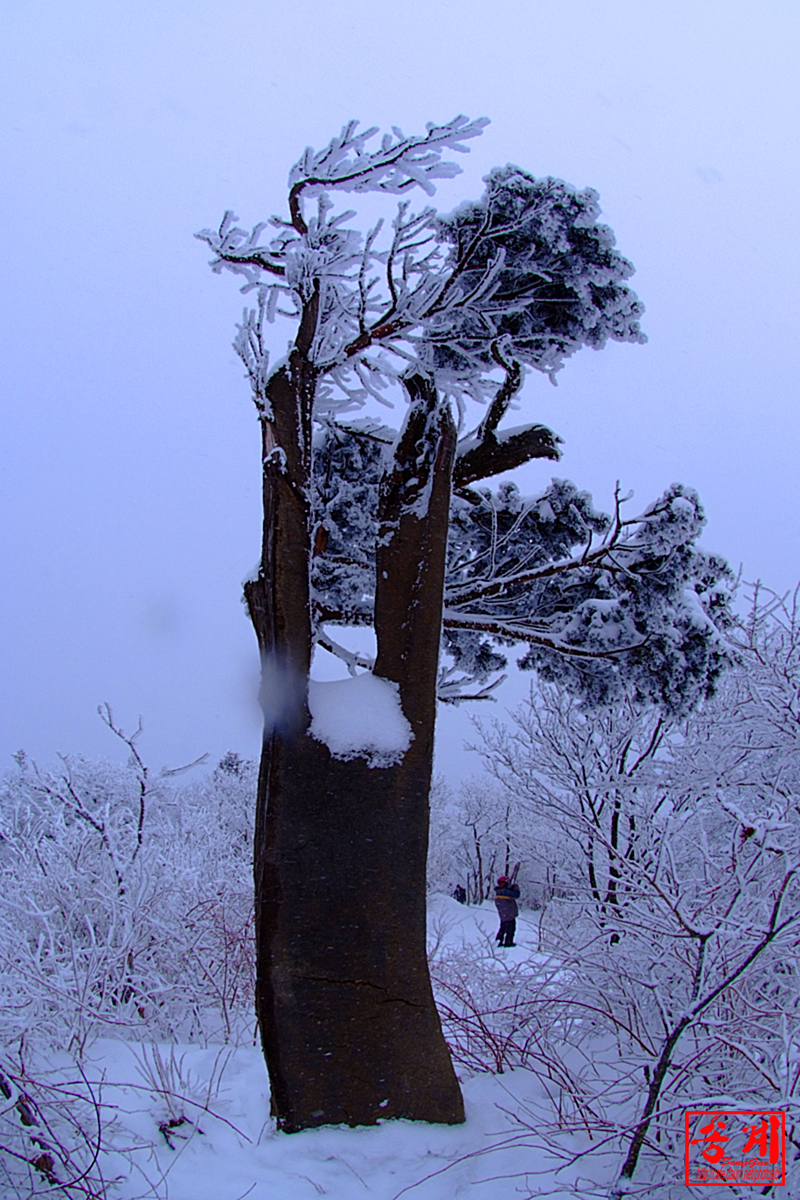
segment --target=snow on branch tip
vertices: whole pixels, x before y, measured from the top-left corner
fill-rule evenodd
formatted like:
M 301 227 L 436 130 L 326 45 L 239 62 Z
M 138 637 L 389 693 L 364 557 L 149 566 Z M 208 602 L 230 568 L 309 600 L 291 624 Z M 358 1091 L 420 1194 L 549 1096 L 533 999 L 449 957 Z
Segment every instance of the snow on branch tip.
M 308 185 L 323 184 L 353 191 L 376 190 L 399 192 L 418 184 L 429 194 L 435 192 L 432 179 L 453 177 L 462 170 L 456 164 L 441 162 L 444 149 L 465 153 L 470 149 L 463 142 L 480 135 L 489 122 L 488 118 L 469 119 L 462 114 L 442 126 L 427 123 L 425 135 L 406 137 L 396 125 L 381 138 L 380 148 L 367 152 L 365 144 L 380 131 L 374 126 L 358 134 L 358 121 L 352 120 L 318 153 L 309 146 L 289 174 L 289 187 L 295 195 Z

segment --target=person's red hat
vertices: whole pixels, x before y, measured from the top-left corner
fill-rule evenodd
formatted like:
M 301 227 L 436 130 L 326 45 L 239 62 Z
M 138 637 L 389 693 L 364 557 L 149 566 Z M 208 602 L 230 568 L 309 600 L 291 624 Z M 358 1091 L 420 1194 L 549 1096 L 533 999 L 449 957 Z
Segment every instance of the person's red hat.
M 507 883 L 508 881 L 508 877 L 504 875 L 499 877 L 498 878 L 498 885 L 502 885 Z

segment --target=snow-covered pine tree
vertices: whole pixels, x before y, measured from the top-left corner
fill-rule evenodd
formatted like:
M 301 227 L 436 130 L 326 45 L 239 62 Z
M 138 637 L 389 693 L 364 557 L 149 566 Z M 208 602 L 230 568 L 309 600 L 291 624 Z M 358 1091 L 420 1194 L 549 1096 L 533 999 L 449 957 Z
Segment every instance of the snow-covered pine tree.
M 442 216 L 429 206 L 413 212 L 406 195 L 460 171 L 445 155 L 481 133 L 487 122 L 458 117 L 419 136 L 365 130 L 352 121 L 320 153 L 308 148 L 289 175 L 288 216 L 242 230 L 232 212 L 198 236 L 213 249 L 212 268 L 237 272 L 258 303 L 245 312 L 234 344 L 247 369 L 262 432 L 264 523 L 260 566 L 244 592 L 261 651 L 265 729 L 256 818 L 255 869 L 258 975 L 256 1004 L 278 1123 L 285 1131 L 334 1122 L 362 1124 L 393 1116 L 456 1123 L 464 1110 L 433 1002 L 425 957 L 425 863 L 436 700 L 487 694 L 504 666 L 500 645 L 522 642 L 525 665 L 562 679 L 591 699 L 607 699 L 624 676 L 645 696 L 674 709 L 708 690 L 724 659 L 717 628 L 725 613 L 725 567 L 694 548 L 702 517 L 695 495 L 676 487 L 634 521 L 595 513 L 587 496 L 560 482 L 532 501 L 507 484 L 496 493 L 472 486 L 536 458 L 558 459 L 558 438 L 542 425 L 503 426 L 530 368 L 553 377 L 574 351 L 614 340 L 641 342 L 641 304 L 625 282 L 633 271 L 598 218 L 597 194 L 509 166 L 490 172 L 483 197 Z M 336 192 L 400 195 L 390 227 L 380 219 L 362 235 L 352 225 L 353 211 L 334 212 Z M 353 677 L 347 684 L 308 686 L 315 645 L 343 657 Z M 339 646 L 327 627 L 371 624 L 378 643 L 374 662 Z M 287 357 L 270 369 L 265 325 L 281 314 L 297 326 Z M 407 405 L 400 431 L 385 427 L 374 414 L 404 394 Z

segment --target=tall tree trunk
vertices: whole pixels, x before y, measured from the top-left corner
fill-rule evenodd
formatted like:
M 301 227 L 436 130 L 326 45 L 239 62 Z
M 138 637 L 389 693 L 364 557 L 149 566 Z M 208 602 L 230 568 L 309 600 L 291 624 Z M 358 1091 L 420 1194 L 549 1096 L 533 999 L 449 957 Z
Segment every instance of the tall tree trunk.
M 404 758 L 396 766 L 370 768 L 364 759 L 340 761 L 310 735 L 306 684 L 311 646 L 309 602 L 310 518 L 307 495 L 310 475 L 310 379 L 302 353 L 295 351 L 286 368 L 271 379 L 269 393 L 274 421 L 265 423 L 264 538 L 260 576 L 246 585 L 246 598 L 262 652 L 265 735 L 259 781 L 254 856 L 257 956 L 257 1014 L 272 1087 L 273 1111 L 281 1128 L 289 1132 L 327 1123 L 368 1124 L 390 1117 L 452 1123 L 464 1120 L 463 1104 L 432 996 L 425 949 L 425 876 L 436 688 L 451 475 L 457 437 L 447 408 L 438 403 L 432 384 L 417 378 L 407 384 L 413 403 L 380 499 L 381 536 L 377 562 L 376 625 L 379 651 L 374 673 L 398 684 L 402 707 L 414 735 Z

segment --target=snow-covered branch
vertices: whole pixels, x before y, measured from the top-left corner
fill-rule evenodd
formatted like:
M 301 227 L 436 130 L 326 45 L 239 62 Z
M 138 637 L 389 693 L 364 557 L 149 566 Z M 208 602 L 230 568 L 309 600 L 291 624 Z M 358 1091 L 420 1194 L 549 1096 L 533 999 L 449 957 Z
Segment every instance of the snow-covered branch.
M 531 646 L 539 646 L 567 656 L 594 660 L 599 659 L 611 659 L 644 645 L 647 640 L 613 649 L 585 649 L 552 636 L 548 636 L 541 627 L 537 628 L 533 623 L 496 619 L 475 614 L 461 613 L 445 607 L 443 617 L 443 624 L 446 629 L 455 630 L 466 630 L 490 633 L 498 638 L 523 642 Z
M 363 670 L 371 670 L 374 665 L 374 660 L 372 656 L 350 650 L 334 640 L 325 630 L 321 629 L 317 635 L 316 641 L 319 646 L 337 658 L 345 664 L 351 677 L 355 677 L 358 673 L 357 667 Z
M 623 282 L 631 274 L 630 264 L 613 249 L 613 234 L 597 222 L 599 209 L 594 191 L 579 192 L 558 180 L 538 180 L 510 166 L 491 172 L 483 199 L 442 217 L 429 206 L 414 214 L 404 199 L 385 237 L 382 218 L 363 236 L 349 225 L 354 212 L 333 213 L 335 192 L 403 194 L 417 186 L 431 196 L 438 180 L 453 177 L 461 169 L 445 155 L 468 150 L 467 142 L 482 132 L 488 121 L 460 116 L 444 125 L 429 124 L 425 133 L 408 137 L 395 127 L 370 150 L 377 128 L 361 131 L 353 120 L 319 152 L 308 148 L 289 175 L 289 221 L 276 217 L 245 230 L 229 210 L 217 230 L 203 229 L 197 236 L 213 249 L 212 270 L 228 269 L 244 279 L 243 291 L 260 288 L 259 314 L 246 317 L 242 328 L 254 329 L 278 315 L 299 318 L 311 295 L 319 292 L 320 302 L 312 357 L 320 377 L 315 406 L 319 414 L 345 411 L 382 395 L 407 370 L 433 375 L 440 389 L 462 407 L 469 399 L 491 404 L 478 441 L 488 442 L 521 382 L 523 364 L 554 377 L 567 357 L 584 344 L 599 346 L 609 339 L 640 341 L 640 304 Z M 318 201 L 315 215 L 305 211 L 311 199 Z M 496 380 L 498 367 L 506 373 L 503 383 Z
M 453 497 L 445 589 L 444 670 L 456 670 L 439 694 L 456 699 L 456 678 L 463 679 L 463 694 L 484 697 L 507 666 L 500 648 L 512 641 L 527 647 L 525 664 L 546 670 L 578 691 L 607 699 L 631 672 L 640 682 L 642 694 L 673 711 L 689 705 L 707 691 L 732 654 L 724 638 L 733 583 L 726 565 L 694 547 L 705 518 L 692 491 L 676 486 L 634 518 L 624 516 L 624 499 L 617 490 L 613 518 L 595 510 L 589 497 L 565 481 L 554 481 L 542 495 L 525 498 L 512 483 L 497 489 L 463 489 Z M 396 434 L 377 423 L 330 423 L 316 441 L 314 520 L 327 529 L 324 551 L 315 556 L 312 569 L 318 620 L 333 623 L 368 623 L 373 602 L 379 480 Z
M 458 116 L 443 126 L 428 123 L 426 135 L 407 137 L 396 126 L 382 137 L 379 150 L 368 152 L 365 144 L 379 132 L 376 126 L 357 133 L 358 122 L 354 120 L 347 123 L 320 153 L 308 148 L 290 172 L 289 206 L 293 225 L 300 235 L 307 232 L 301 205 L 302 197 L 321 187 L 356 192 L 378 191 L 397 194 L 419 185 L 429 196 L 435 193 L 434 180 L 452 178 L 462 169 L 452 162 L 441 161 L 444 150 L 466 152 L 464 141 L 478 136 L 489 123 L 487 117 L 471 121 L 466 116 Z

